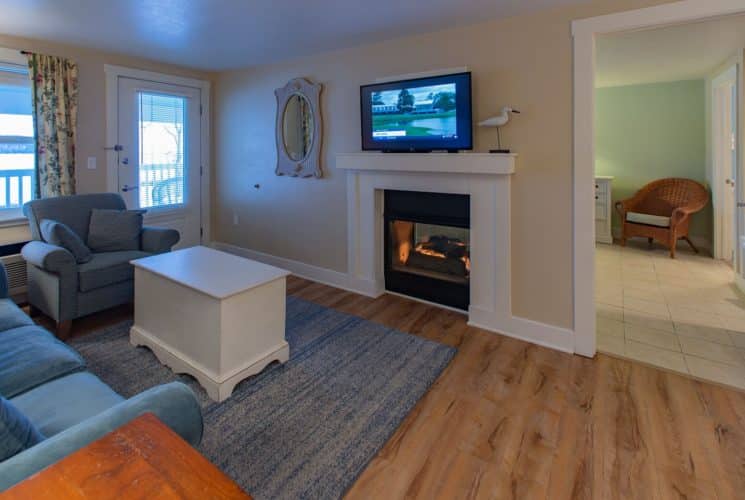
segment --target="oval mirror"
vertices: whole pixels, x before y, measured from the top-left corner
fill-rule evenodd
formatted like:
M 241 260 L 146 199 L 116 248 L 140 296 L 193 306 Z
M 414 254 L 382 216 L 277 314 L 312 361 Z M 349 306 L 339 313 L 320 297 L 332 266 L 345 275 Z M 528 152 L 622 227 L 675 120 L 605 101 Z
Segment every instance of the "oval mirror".
M 306 158 L 310 151 L 312 146 L 314 129 L 313 116 L 309 101 L 305 96 L 299 93 L 295 93 L 288 98 L 286 103 L 283 115 L 283 143 L 288 156 L 294 161 L 299 162 Z

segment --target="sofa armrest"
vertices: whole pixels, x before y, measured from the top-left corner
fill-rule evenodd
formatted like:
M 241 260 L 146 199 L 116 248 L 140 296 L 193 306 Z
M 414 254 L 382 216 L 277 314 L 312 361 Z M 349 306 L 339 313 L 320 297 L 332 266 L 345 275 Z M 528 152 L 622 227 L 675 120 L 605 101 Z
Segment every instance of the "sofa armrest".
M 0 491 L 4 490 L 91 443 L 139 416 L 151 412 L 189 443 L 195 446 L 201 441 L 202 431 L 202 417 L 200 407 L 194 394 L 185 384 L 174 382 L 152 388 L 72 427 L 0 463 Z
M 31 241 L 21 249 L 21 253 L 24 259 L 29 263 L 44 270 L 52 273 L 59 274 L 67 270 L 76 269 L 77 263 L 71 252 L 61 247 L 38 241 Z
M 153 253 L 162 253 L 170 251 L 173 246 L 180 240 L 180 235 L 177 230 L 168 228 L 150 227 L 143 227 L 141 235 L 141 247 L 143 251 Z
M 8 284 L 8 280 L 6 270 L 4 264 L 0 261 L 0 299 L 8 298 L 8 291 L 9 293 Z

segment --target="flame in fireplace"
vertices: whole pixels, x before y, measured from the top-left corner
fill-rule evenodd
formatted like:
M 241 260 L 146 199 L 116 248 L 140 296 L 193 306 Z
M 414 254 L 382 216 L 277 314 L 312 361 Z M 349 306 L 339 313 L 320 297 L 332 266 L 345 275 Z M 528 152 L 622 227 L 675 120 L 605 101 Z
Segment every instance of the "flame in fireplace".
M 425 248 L 423 243 L 418 243 L 415 249 L 416 252 L 421 254 L 438 258 L 445 259 L 446 257 L 445 253 L 440 252 L 427 248 Z
M 469 256 L 465 255 L 461 257 L 461 259 L 465 265 L 466 270 L 470 275 L 471 266 L 471 262 Z
M 407 263 L 411 249 L 411 243 L 407 241 L 399 242 L 398 250 L 398 254 L 399 262 L 403 264 Z

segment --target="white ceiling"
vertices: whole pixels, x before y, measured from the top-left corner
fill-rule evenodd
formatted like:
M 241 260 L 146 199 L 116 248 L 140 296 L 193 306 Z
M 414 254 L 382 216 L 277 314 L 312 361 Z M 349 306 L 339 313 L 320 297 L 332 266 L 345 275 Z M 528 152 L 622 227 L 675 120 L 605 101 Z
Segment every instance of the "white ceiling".
M 579 0 L 247 0 L 0 0 L 0 33 L 73 44 L 208 70 L 233 69 L 396 37 L 514 15 L 547 7 L 575 3 Z
M 731 16 L 725 18 L 658 29 L 612 35 L 598 38 L 596 56 L 596 86 L 603 87 L 693 79 L 699 79 L 704 77 L 738 50 L 745 48 L 745 16 Z

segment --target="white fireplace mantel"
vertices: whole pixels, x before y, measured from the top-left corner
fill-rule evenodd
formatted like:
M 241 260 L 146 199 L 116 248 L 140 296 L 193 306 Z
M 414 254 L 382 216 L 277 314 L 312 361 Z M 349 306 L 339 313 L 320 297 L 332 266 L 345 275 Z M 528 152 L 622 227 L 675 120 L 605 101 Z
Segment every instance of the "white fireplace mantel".
M 511 307 L 511 272 L 510 211 L 511 177 L 515 170 L 516 154 L 457 153 L 387 153 L 364 152 L 340 154 L 336 156 L 336 168 L 347 170 L 348 256 L 348 287 L 375 298 L 385 292 L 383 234 L 383 192 L 390 189 L 470 195 L 470 217 L 471 263 L 469 324 L 565 351 L 573 352 L 573 339 L 570 331 L 518 317 L 513 317 Z
M 445 173 L 499 175 L 512 174 L 515 170 L 515 154 L 463 153 L 389 153 L 363 152 L 361 153 L 350 153 L 337 155 L 336 167 L 342 169 L 365 171 L 413 172 L 422 173 Z

